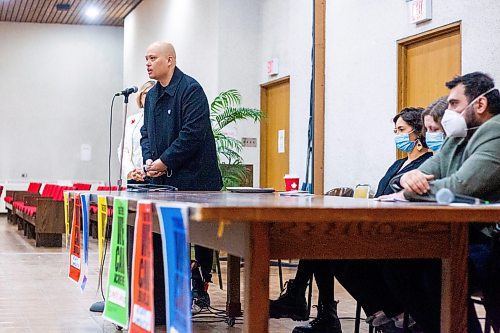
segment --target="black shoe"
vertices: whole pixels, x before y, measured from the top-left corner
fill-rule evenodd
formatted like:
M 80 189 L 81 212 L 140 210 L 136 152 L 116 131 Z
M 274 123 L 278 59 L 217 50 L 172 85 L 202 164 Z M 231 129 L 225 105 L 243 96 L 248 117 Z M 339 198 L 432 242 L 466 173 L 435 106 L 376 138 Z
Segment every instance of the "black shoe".
M 298 326 L 293 329 L 292 333 L 342 333 L 341 324 L 338 318 L 336 308 L 336 304 L 337 303 L 325 306 L 319 306 L 318 310 L 318 314 L 317 318 L 308 323 L 306 326 Z
M 285 289 L 277 300 L 270 300 L 270 310 L 269 316 L 276 319 L 283 318 L 290 318 L 296 321 L 304 321 L 309 319 L 309 311 L 305 296 L 305 287 L 303 288 L 296 285 L 294 279 L 285 282 Z
M 385 323 L 382 325 L 375 327 L 375 332 L 380 333 L 402 333 L 405 331 L 401 328 L 396 327 L 394 321 L 391 320 L 391 322 Z
M 93 303 L 90 308 L 89 311 L 94 312 L 98 312 L 102 313 L 104 311 L 104 307 L 105 303 L 104 301 L 99 301 L 94 303 Z
M 192 297 L 194 304 L 201 308 L 205 308 L 210 306 L 210 297 L 207 291 L 208 289 L 208 282 L 204 282 L 203 280 L 196 279 L 192 279 Z

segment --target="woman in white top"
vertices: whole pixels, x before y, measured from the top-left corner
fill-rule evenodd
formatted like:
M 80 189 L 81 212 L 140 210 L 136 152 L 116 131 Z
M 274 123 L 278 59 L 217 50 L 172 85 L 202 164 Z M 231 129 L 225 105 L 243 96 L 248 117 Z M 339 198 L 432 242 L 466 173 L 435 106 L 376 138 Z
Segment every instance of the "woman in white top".
M 123 156 L 122 179 L 138 181 L 143 181 L 142 166 L 143 162 L 142 153 L 140 142 L 141 136 L 140 130 L 143 125 L 144 117 L 144 105 L 147 92 L 155 85 L 155 81 L 150 80 L 142 85 L 136 100 L 139 108 L 139 112 L 128 117 L 127 117 L 125 129 L 123 151 Z M 121 142 L 118 148 L 118 156 L 120 160 L 122 144 Z

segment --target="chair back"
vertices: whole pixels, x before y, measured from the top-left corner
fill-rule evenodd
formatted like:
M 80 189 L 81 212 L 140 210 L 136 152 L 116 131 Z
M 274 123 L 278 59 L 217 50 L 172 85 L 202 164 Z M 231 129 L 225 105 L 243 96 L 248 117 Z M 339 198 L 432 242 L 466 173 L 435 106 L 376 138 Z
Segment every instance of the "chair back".
M 31 182 L 28 187 L 27 191 L 32 193 L 39 192 L 40 189 L 42 184 L 41 183 Z
M 330 190 L 325 193 L 326 196 L 332 196 L 349 197 L 353 197 L 354 193 L 354 191 L 352 188 L 348 187 L 338 187 Z
M 57 185 L 51 184 L 45 184 L 43 189 L 42 192 L 41 196 L 44 197 L 52 197 Z
M 370 185 L 364 184 L 359 184 L 355 186 L 353 197 L 355 198 L 368 199 L 370 196 Z
M 80 191 L 89 191 L 91 188 L 91 184 L 83 183 L 74 183 L 73 186 L 74 189 Z

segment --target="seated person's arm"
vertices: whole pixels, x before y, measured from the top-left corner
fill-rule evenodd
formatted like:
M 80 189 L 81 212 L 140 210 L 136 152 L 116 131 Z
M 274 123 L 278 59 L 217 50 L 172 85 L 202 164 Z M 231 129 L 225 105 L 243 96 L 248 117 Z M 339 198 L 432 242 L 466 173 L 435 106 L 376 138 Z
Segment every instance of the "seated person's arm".
M 431 192 L 435 193 L 442 188 L 447 188 L 455 193 L 482 198 L 485 193 L 490 193 L 498 188 L 500 180 L 500 137 L 496 140 L 485 143 L 474 152 L 461 166 L 458 171 L 448 177 L 435 180 L 431 185 Z
M 410 171 L 402 175 L 399 182 L 401 186 L 405 191 L 412 192 L 416 193 L 420 195 L 427 193 L 430 188 L 429 181 L 435 178 L 439 178 L 441 174 L 440 169 L 440 153 L 430 158 L 423 163 L 418 169 Z
M 491 193 L 497 188 L 500 181 L 500 136 L 482 143 L 476 147 L 469 148 L 474 151 L 470 156 L 460 167 L 456 172 L 446 177 L 441 178 L 439 166 L 439 160 L 441 153 L 426 161 L 418 170 L 410 172 L 404 175 L 401 180 L 401 184 L 407 191 L 422 194 L 426 193 L 435 194 L 439 189 L 446 188 L 450 189 L 454 193 L 477 197 L 483 197 L 485 193 Z M 431 175 L 434 175 L 436 179 L 430 183 L 428 182 Z

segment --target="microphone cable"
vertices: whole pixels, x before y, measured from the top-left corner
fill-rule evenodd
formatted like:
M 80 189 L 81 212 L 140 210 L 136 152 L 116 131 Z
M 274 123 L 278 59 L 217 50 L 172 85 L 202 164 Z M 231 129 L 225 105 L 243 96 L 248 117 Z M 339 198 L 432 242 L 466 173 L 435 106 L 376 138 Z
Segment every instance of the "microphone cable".
M 104 266 L 106 258 L 108 245 L 108 240 L 109 238 L 107 236 L 109 223 L 106 223 L 106 227 L 104 231 L 103 229 L 104 235 L 104 243 L 103 256 L 99 266 L 99 271 L 98 290 L 98 292 L 100 288 L 102 299 L 105 300 L 103 280 L 104 268 Z
M 112 146 L 112 128 L 113 112 L 113 108 L 114 102 L 116 95 L 114 95 L 112 99 L 110 111 L 109 131 L 109 139 L 108 158 L 108 185 L 111 191 L 111 158 L 112 152 L 111 154 Z
M 110 110 L 109 131 L 109 136 L 108 159 L 108 181 L 109 191 L 111 191 L 111 172 L 112 138 L 112 131 L 113 109 L 114 101 L 117 95 L 114 95 L 112 99 Z M 106 223 L 106 229 L 102 232 L 104 232 L 104 248 L 102 260 L 99 264 L 99 269 L 98 292 L 100 288 L 102 297 L 105 301 L 105 298 L 102 281 L 103 277 L 104 265 L 106 257 L 108 244 L 107 231 L 109 223 Z

